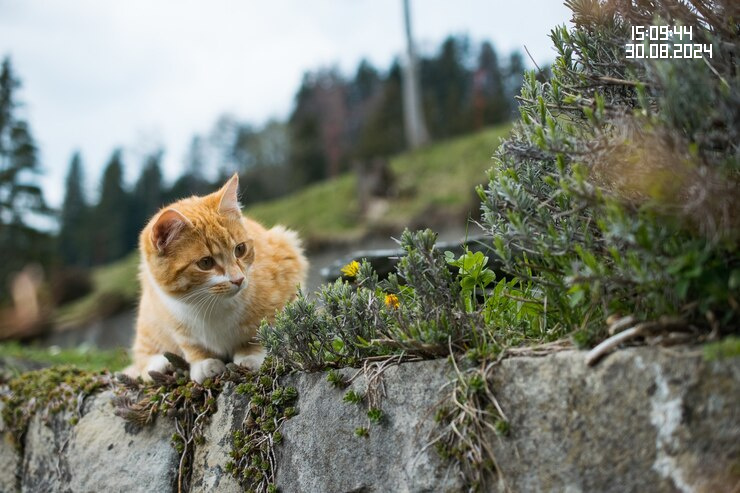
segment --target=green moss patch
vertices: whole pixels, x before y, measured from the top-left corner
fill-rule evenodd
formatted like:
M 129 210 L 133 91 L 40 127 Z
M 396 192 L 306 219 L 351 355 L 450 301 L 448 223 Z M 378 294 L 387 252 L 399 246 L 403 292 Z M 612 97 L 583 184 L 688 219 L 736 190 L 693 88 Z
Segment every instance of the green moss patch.
M 226 468 L 248 491 L 267 492 L 276 491 L 275 476 L 277 466 L 273 447 L 282 441 L 281 429 L 284 422 L 297 414 L 296 406 L 297 394 L 295 387 L 281 385 L 278 379 L 288 371 L 285 366 L 276 362 L 273 358 L 268 357 L 258 373 L 246 373 L 243 377 L 243 381 L 237 385 L 236 392 L 249 398 L 248 410 L 241 428 L 233 433 L 233 447 L 231 453 L 231 460 L 226 464 Z
M 86 396 L 111 385 L 112 377 L 108 372 L 92 372 L 83 370 L 73 366 L 65 365 L 24 373 L 9 381 L 0 398 L 3 404 L 2 415 L 5 425 L 12 435 L 17 446 L 21 447 L 30 419 L 38 413 L 45 417 L 66 412 L 71 413 L 70 422 L 76 424 L 81 410 L 79 406 Z

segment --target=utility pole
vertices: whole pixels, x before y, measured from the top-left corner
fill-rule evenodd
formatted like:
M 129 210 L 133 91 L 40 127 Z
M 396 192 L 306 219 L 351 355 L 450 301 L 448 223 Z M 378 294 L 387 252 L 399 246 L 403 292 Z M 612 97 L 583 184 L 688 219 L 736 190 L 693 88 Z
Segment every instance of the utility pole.
M 407 58 L 403 68 L 403 76 L 402 80 L 403 90 L 404 120 L 407 142 L 411 150 L 429 143 L 429 136 L 426 125 L 422 106 L 418 67 L 418 63 L 411 30 L 411 24 L 409 0 L 403 0 L 404 17 L 407 46 Z

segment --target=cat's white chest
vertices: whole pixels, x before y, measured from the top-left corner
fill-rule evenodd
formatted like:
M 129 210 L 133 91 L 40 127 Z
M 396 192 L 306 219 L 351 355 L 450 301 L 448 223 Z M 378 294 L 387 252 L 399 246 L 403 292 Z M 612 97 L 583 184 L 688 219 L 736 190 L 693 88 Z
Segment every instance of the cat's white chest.
M 231 357 L 236 349 L 245 342 L 245 335 L 242 326 L 243 321 L 246 316 L 244 302 L 239 296 L 228 298 L 215 295 L 183 301 L 168 294 L 154 281 L 148 269 L 146 269 L 147 279 L 159 298 L 173 318 L 184 327 L 192 340 L 188 342 L 196 342 L 220 356 L 226 356 Z
M 172 313 L 182 324 L 188 328 L 191 335 L 205 347 L 222 356 L 232 356 L 234 351 L 238 348 L 244 337 L 241 325 L 244 315 L 243 303 L 233 298 L 229 299 L 220 299 L 216 298 L 207 310 L 191 306 L 181 302 L 178 313 Z

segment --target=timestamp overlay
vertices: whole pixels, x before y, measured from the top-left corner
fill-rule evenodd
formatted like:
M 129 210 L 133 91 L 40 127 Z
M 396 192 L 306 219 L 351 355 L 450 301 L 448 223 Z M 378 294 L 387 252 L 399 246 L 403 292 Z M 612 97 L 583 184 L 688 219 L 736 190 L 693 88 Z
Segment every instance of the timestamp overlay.
M 693 43 L 693 26 L 672 26 L 662 25 L 660 26 L 632 26 L 630 43 L 625 44 L 625 55 L 627 59 L 681 59 L 712 58 L 712 44 Z

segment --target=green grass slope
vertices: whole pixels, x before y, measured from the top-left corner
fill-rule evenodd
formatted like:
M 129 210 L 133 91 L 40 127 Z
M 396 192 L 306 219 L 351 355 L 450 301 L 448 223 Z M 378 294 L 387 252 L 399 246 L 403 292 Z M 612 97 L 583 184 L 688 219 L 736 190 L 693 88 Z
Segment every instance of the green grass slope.
M 16 342 L 5 342 L 0 345 L 0 380 L 4 377 L 9 378 L 30 369 L 34 369 L 40 366 L 73 365 L 85 370 L 96 370 L 107 369 L 111 371 L 117 371 L 122 369 L 131 362 L 126 349 L 103 350 L 84 347 L 69 349 L 51 348 L 22 345 Z
M 436 143 L 418 151 L 401 154 L 391 159 L 390 165 L 398 195 L 389 200 L 387 210 L 381 217 L 369 218 L 360 215 L 355 174 L 348 174 L 316 184 L 288 197 L 255 205 L 245 210 L 246 214 L 267 225 L 280 223 L 297 230 L 309 245 L 355 240 L 372 231 L 413 225 L 425 216 L 442 214 L 446 217 L 465 217 L 471 208 L 478 209 L 473 187 L 485 181 L 485 172 L 491 165 L 491 156 L 500 140 L 508 134 L 511 125 L 503 125 L 466 136 Z

